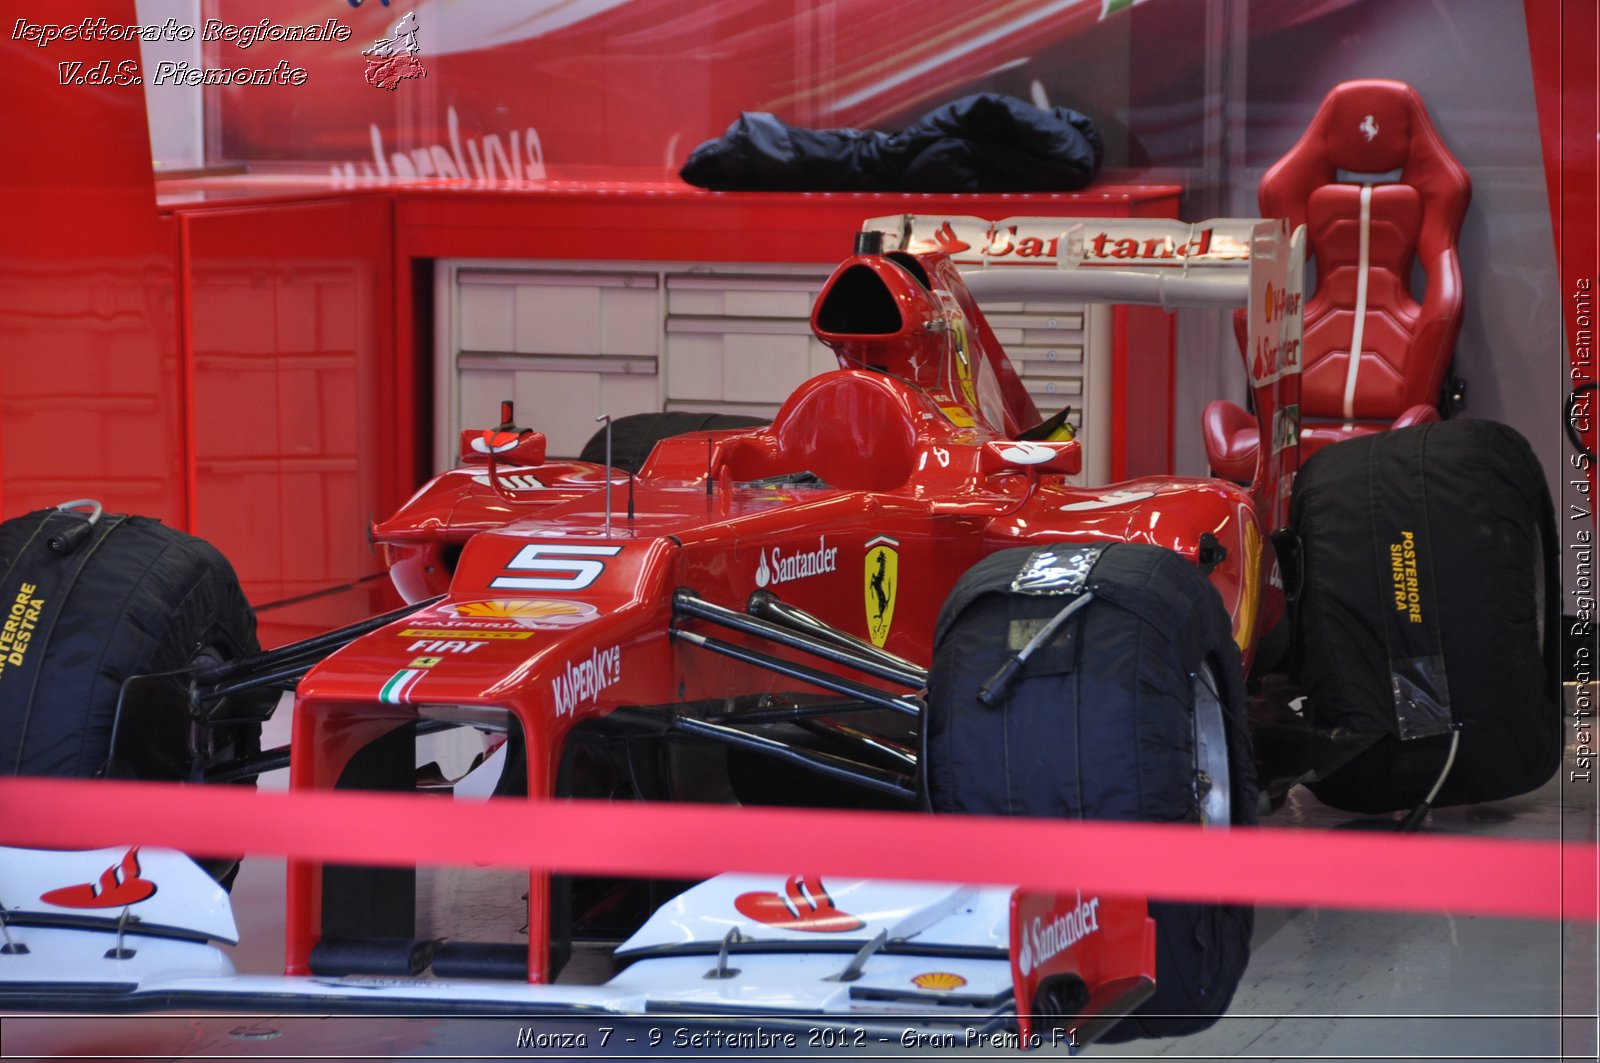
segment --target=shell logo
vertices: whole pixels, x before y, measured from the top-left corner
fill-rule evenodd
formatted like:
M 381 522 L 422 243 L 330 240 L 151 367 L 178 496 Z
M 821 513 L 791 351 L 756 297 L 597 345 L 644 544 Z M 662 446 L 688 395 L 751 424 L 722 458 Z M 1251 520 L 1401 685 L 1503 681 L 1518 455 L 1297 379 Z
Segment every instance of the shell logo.
M 540 628 L 562 628 L 578 626 L 599 617 L 599 610 L 590 603 L 565 600 L 527 598 L 523 599 L 495 599 L 455 603 L 447 607 L 461 623 L 476 623 L 486 626 L 510 626 Z
M 967 980 L 960 975 L 950 972 L 930 972 L 915 976 L 910 980 L 913 984 L 922 989 L 934 991 L 951 991 L 967 985 Z

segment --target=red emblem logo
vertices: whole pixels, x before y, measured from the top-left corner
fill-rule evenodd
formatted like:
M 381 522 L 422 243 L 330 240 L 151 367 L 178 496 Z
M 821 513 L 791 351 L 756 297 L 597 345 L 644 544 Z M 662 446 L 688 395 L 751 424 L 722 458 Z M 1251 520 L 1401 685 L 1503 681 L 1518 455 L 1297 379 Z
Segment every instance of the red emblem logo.
M 843 933 L 860 929 L 865 925 L 864 920 L 837 909 L 819 878 L 796 875 L 787 879 L 784 895 L 763 891 L 746 892 L 735 899 L 735 909 L 748 918 L 780 929 L 822 933 Z
M 368 84 L 391 91 L 395 90 L 400 82 L 407 79 L 426 77 L 426 71 L 416 56 L 420 54 L 418 24 L 414 11 L 396 22 L 392 36 L 376 42 L 372 47 L 362 50 L 368 64 L 364 75 Z
M 97 909 L 123 907 L 142 901 L 152 896 L 157 890 L 156 883 L 141 878 L 136 847 L 129 850 L 119 863 L 107 868 L 96 883 L 83 883 L 49 891 L 39 896 L 42 902 L 60 907 L 87 909 Z
M 476 452 L 484 454 L 498 454 L 513 450 L 520 439 L 520 433 L 516 432 L 499 431 L 495 429 L 483 429 L 481 436 L 472 440 L 472 447 Z
M 934 233 L 934 242 L 936 250 L 952 255 L 969 250 L 971 245 L 957 236 L 950 222 L 946 220 Z
M 919 239 L 912 241 L 909 251 L 924 252 L 934 251 L 954 255 L 970 250 L 971 245 L 958 236 L 949 220 L 945 220 L 933 233 L 931 239 Z

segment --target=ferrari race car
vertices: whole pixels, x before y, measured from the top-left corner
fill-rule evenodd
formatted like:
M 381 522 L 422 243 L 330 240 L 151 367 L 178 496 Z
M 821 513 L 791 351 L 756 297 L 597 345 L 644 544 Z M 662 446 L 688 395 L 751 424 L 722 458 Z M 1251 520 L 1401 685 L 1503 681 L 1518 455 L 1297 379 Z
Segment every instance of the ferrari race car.
M 454 790 L 514 797 L 703 802 L 1242 826 L 1303 781 L 1329 804 L 1366 812 L 1491 799 L 1539 786 L 1558 764 L 1552 519 L 1539 468 L 1516 433 L 1488 422 L 1444 422 L 1338 442 L 1298 469 L 1303 237 L 1275 221 L 1164 221 L 1062 220 L 1060 269 L 962 271 L 894 225 L 866 230 L 817 298 L 811 324 L 841 366 L 800 386 L 769 423 L 684 432 L 673 414 L 621 419 L 596 438 L 598 461 L 547 459 L 544 436 L 511 423 L 461 435 L 460 461 L 373 529 L 407 609 L 262 654 L 231 568 L 203 542 L 77 502 L 0 525 L 0 596 L 9 612 L 0 646 L 0 754 L 17 774 L 245 782 L 288 761 L 291 790 L 450 788 L 451 779 L 419 779 L 417 743 L 464 734 L 480 755 Z M 808 1016 L 858 1024 L 902 1012 L 1018 1037 L 1068 1030 L 1076 1042 L 1193 1032 L 1223 1014 L 1248 961 L 1250 907 L 824 876 L 803 851 L 791 876 L 723 875 L 698 883 L 621 881 L 530 873 L 524 917 L 490 941 L 418 928 L 414 871 L 290 861 L 285 977 L 236 976 L 220 948 L 237 936 L 227 900 L 228 863 L 130 846 L 89 852 L 0 851 L 0 1004 L 58 1008 L 369 1008 L 450 1010 Z M 1064 298 L 1244 309 L 1259 457 L 1252 482 L 1163 476 L 1084 487 L 1068 410 L 1042 418 L 984 318 L 979 302 Z M 294 730 L 288 750 L 259 750 L 260 724 L 292 689 Z M 602 956 L 593 984 L 576 984 L 572 956 Z

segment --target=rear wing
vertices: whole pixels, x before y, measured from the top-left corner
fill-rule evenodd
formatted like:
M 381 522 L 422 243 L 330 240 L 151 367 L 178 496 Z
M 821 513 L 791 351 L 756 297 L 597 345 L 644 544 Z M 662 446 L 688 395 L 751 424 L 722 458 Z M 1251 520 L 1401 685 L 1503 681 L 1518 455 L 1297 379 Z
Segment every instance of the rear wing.
M 1270 527 L 1286 526 L 1290 483 L 1298 467 L 1299 405 L 1304 280 L 1305 236 L 1303 225 L 1290 234 L 1286 220 L 1221 218 L 1194 223 L 1157 219 L 1024 217 L 1000 220 L 910 214 L 870 219 L 864 226 L 885 234 L 885 249 L 946 252 L 961 269 L 968 288 L 981 301 L 1010 301 L 1047 297 L 1158 306 L 1169 311 L 1181 308 L 1232 308 L 1245 310 L 1246 334 L 1244 356 L 1263 442 L 1251 491 Z

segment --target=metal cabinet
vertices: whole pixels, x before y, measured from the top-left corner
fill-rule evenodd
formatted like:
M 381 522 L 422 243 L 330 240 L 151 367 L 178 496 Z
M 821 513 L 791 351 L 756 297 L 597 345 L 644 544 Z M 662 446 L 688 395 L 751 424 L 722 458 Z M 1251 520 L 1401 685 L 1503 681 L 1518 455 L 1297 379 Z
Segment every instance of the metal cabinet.
M 813 304 L 832 267 L 812 264 L 470 260 L 441 260 L 436 265 L 435 461 L 440 469 L 454 464 L 459 430 L 494 422 L 502 398 L 516 401 L 518 421 L 546 433 L 552 456 L 576 456 L 601 417 L 662 410 L 703 410 L 771 417 L 790 393 L 808 378 L 838 367 L 833 352 L 814 337 L 808 324 Z M 1084 483 L 1107 480 L 1109 419 L 1105 385 L 1111 323 L 1106 308 L 1063 302 L 1034 301 L 986 306 L 988 320 L 1045 416 L 1069 405 L 1085 445 Z
M 435 384 L 436 464 L 440 469 L 454 464 L 459 430 L 496 423 L 502 399 L 516 402 L 518 422 L 536 427 L 548 436 L 552 455 L 575 455 L 596 428 L 596 417 L 659 409 L 661 285 L 657 270 L 589 264 L 554 269 L 548 264 L 447 262 L 438 264 L 440 304 Z
M 812 335 L 809 322 L 812 307 L 829 271 L 825 268 L 793 265 L 769 272 L 758 272 L 749 267 L 701 267 L 666 273 L 667 298 L 664 331 L 666 375 L 663 399 L 665 409 L 706 409 L 771 417 L 789 393 L 811 376 L 837 368 L 835 354 Z

